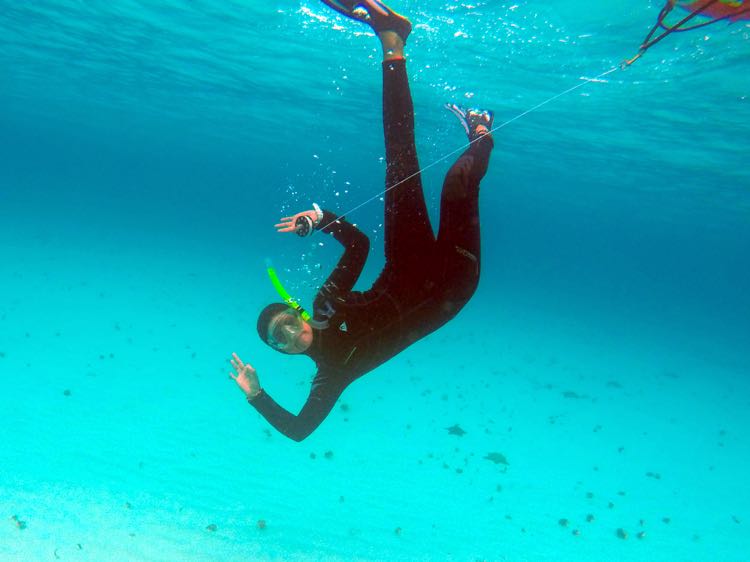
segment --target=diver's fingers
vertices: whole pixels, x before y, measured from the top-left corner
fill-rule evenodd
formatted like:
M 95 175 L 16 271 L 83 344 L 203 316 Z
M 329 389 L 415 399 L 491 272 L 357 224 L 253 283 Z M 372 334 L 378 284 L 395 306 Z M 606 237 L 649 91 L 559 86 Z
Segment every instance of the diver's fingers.
M 274 225 L 276 228 L 283 227 L 287 227 L 293 224 L 292 221 L 286 221 L 288 222 L 284 222 L 278 223 Z
M 297 229 L 293 226 L 288 226 L 290 227 L 280 228 L 279 227 L 278 232 L 283 233 L 292 232 L 296 230 Z
M 240 369 L 244 367 L 244 365 L 237 353 L 233 353 L 231 362 L 234 367 L 239 370 Z

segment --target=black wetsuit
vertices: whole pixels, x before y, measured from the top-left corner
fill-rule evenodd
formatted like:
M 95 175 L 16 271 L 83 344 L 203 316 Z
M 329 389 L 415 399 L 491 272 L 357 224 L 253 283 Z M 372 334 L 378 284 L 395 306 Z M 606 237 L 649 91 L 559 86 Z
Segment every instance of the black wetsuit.
M 316 362 L 318 369 L 307 401 L 297 416 L 282 408 L 263 390 L 249 402 L 281 433 L 297 441 L 304 439 L 325 419 L 346 387 L 359 377 L 396 355 L 410 345 L 445 324 L 467 303 L 477 287 L 480 271 L 480 233 L 478 203 L 479 184 L 486 171 L 494 140 L 487 136 L 472 144 L 460 157 L 447 173 L 442 190 L 439 233 L 436 240 L 431 227 L 423 194 L 415 145 L 413 108 L 404 60 L 383 62 L 383 112 L 387 163 L 386 186 L 392 186 L 407 177 L 412 177 L 385 194 L 385 267 L 371 289 L 363 292 L 351 291 L 365 263 L 369 250 L 368 237 L 344 219 L 326 210 L 319 226 L 345 247 L 344 254 L 316 297 L 313 308 L 315 319 L 322 319 L 324 310 L 333 310 L 328 329 L 314 330 L 312 345 L 305 353 Z

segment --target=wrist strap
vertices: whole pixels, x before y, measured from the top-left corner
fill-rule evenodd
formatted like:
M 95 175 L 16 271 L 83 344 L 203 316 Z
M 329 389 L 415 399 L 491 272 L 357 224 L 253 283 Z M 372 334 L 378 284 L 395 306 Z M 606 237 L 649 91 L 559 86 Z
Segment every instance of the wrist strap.
M 314 226 L 317 227 L 323 219 L 323 212 L 321 208 L 317 203 L 313 203 L 313 208 L 316 214 L 316 219 L 314 222 Z

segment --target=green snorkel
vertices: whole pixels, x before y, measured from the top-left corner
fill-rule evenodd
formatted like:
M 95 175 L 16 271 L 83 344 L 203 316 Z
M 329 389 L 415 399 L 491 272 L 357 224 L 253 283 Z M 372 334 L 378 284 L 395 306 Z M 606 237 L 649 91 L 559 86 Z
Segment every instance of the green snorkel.
M 282 285 L 275 270 L 272 265 L 271 261 L 267 259 L 266 264 L 267 272 L 272 284 L 284 302 L 286 304 L 291 308 L 297 311 L 301 316 L 303 320 L 307 321 L 311 320 L 310 314 L 304 310 L 300 304 L 296 301 L 291 296 Z
M 286 290 L 282 284 L 276 272 L 271 263 L 270 259 L 266 259 L 266 266 L 267 272 L 272 284 L 286 305 L 298 312 L 303 320 L 308 323 L 314 328 L 321 329 L 328 327 L 328 321 L 315 321 L 312 317 Z

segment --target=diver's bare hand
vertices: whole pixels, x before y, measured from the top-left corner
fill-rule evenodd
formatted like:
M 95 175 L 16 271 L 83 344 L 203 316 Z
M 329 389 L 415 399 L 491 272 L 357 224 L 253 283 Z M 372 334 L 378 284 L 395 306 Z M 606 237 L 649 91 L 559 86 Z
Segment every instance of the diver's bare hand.
M 296 232 L 298 228 L 296 221 L 301 217 L 307 217 L 311 220 L 313 224 L 317 224 L 318 220 L 318 215 L 315 210 L 310 210 L 308 211 L 300 212 L 291 217 L 285 217 L 281 218 L 279 223 L 275 225 L 278 233 Z
M 260 386 L 256 371 L 252 366 L 243 362 L 236 353 L 233 353 L 230 362 L 236 373 L 230 373 L 230 377 L 236 382 L 238 386 L 245 394 L 248 399 L 252 399 L 260 393 Z

